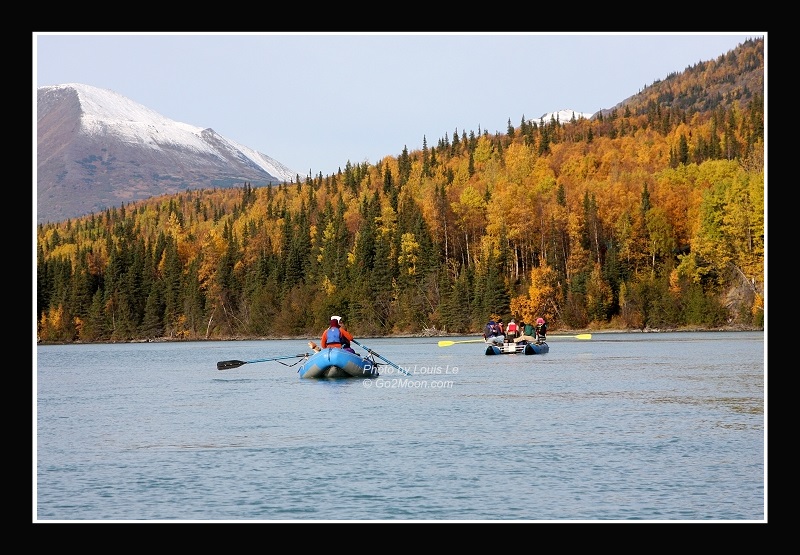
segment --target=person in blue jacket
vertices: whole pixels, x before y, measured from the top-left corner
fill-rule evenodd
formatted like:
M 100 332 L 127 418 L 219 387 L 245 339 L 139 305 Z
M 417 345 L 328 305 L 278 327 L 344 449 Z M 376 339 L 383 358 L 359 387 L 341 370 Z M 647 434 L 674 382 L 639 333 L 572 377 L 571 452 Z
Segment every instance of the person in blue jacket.
M 505 338 L 502 333 L 500 325 L 492 319 L 485 325 L 483 336 L 486 343 L 490 343 L 500 345 L 504 344 Z

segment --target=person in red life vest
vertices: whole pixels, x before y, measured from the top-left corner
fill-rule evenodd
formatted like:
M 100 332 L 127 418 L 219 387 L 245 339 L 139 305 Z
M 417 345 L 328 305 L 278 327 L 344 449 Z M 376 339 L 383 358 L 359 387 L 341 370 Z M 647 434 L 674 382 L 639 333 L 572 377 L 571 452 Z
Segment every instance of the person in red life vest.
M 321 337 L 321 345 L 322 349 L 330 347 L 337 348 L 349 347 L 350 343 L 354 338 L 347 330 L 341 328 L 339 319 L 331 318 L 329 328 L 324 331 Z
M 519 332 L 519 327 L 513 317 L 508 324 L 506 328 L 505 333 L 506 337 L 509 342 L 513 341 L 518 336 Z

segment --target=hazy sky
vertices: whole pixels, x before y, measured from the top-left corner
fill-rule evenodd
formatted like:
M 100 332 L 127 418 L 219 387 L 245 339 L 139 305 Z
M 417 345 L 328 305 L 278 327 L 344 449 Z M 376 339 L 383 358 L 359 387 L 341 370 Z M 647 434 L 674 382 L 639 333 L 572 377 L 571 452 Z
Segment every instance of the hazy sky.
M 270 156 L 303 176 L 335 173 L 347 163 L 377 163 L 382 157 L 422 148 L 424 136 L 430 148 L 446 135 L 451 141 L 454 131 L 506 131 L 509 119 L 516 128 L 523 118 L 537 121 L 543 114 L 565 109 L 591 113 L 610 108 L 660 79 L 703 61 L 713 60 L 751 38 L 766 37 L 766 31 L 748 33 L 596 34 L 579 33 L 447 34 L 276 34 L 101 34 L 33 33 L 34 91 L 34 134 L 36 129 L 35 90 L 38 86 L 79 83 L 112 90 L 171 119 L 200 127 L 210 127 L 222 136 Z

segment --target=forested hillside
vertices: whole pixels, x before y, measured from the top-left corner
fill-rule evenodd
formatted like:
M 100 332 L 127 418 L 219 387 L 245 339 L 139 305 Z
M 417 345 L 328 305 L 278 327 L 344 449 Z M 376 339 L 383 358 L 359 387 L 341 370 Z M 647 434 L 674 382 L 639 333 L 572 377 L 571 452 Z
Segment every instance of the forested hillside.
M 349 164 L 335 175 L 311 177 L 274 187 L 194 191 L 132 203 L 79 219 L 36 226 L 38 339 L 42 341 L 118 341 L 159 338 L 205 339 L 319 335 L 333 313 L 342 314 L 356 336 L 437 331 L 457 333 L 478 332 L 492 314 L 529 320 L 545 315 L 552 329 L 599 328 L 762 327 L 764 322 L 765 201 L 764 42 L 757 38 L 714 60 L 668 77 L 590 121 L 522 121 L 504 134 L 458 130 L 418 149 L 371 164 Z

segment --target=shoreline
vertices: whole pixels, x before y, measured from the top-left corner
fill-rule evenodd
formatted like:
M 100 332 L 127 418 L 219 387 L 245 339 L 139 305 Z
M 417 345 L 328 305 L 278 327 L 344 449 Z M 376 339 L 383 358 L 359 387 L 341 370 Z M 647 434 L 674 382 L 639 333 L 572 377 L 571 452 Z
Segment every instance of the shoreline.
M 111 341 L 36 341 L 35 345 L 71 345 L 153 343 L 180 342 L 245 341 L 278 341 L 295 340 L 306 341 L 318 339 L 317 335 L 305 337 L 295 336 L 239 336 L 207 338 L 184 338 L 164 337 Z M 558 336 L 562 335 L 593 334 L 600 335 L 604 334 L 649 333 L 694 332 L 765 332 L 765 328 L 742 326 L 725 326 L 712 328 L 690 327 L 678 328 L 610 329 L 595 329 L 591 328 L 577 329 L 566 329 L 548 330 L 548 335 Z M 367 336 L 360 338 L 365 340 L 388 338 L 439 338 L 466 337 L 483 338 L 482 334 L 465 334 L 437 332 L 435 333 L 414 333 L 392 334 L 377 336 Z

